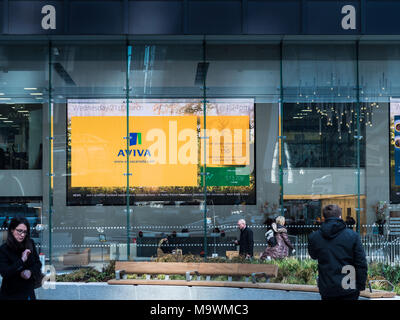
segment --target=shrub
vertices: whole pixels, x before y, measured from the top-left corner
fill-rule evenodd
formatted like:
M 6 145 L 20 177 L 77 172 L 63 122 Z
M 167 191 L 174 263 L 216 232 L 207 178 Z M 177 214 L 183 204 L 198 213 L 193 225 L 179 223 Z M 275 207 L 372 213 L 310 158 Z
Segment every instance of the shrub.
M 87 268 L 82 268 L 74 272 L 69 274 L 59 275 L 56 276 L 56 281 L 59 282 L 106 282 L 111 279 L 115 278 L 115 261 L 110 261 L 110 263 L 100 272 L 95 269 L 91 267 Z
M 270 261 L 267 263 L 273 263 L 278 265 L 278 277 L 271 279 L 271 282 L 278 283 L 305 284 L 308 285 L 316 285 L 317 272 L 318 266 L 316 261 L 312 260 L 307 260 L 301 261 L 294 258 L 289 258 L 280 260 Z
M 400 281 L 400 266 L 383 265 L 382 268 L 383 272 L 383 276 L 389 281 L 393 284 L 398 284 Z
M 400 295 L 400 283 L 398 283 L 395 287 L 395 289 L 396 295 Z
M 373 280 L 387 280 L 392 283 L 395 287 L 394 291 L 398 294 L 400 294 L 400 266 L 396 266 L 386 265 L 382 263 L 371 263 L 368 267 L 368 281 Z M 373 283 L 371 287 L 378 290 L 392 290 L 392 287 L 386 283 L 381 283 Z

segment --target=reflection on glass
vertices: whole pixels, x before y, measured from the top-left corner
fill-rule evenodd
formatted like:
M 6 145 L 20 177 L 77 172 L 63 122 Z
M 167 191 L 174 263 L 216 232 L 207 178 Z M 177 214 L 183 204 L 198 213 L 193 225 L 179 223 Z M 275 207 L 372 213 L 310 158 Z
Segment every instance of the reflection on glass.
M 0 106 L 0 169 L 42 169 L 42 153 L 43 149 L 42 140 L 42 104 L 4 104 Z
M 254 151 L 254 103 L 252 99 L 224 99 L 210 100 L 208 106 L 207 127 L 204 134 L 201 105 L 193 100 L 178 99 L 130 100 L 130 119 L 129 146 L 127 150 L 123 129 L 126 122 L 126 104 L 124 100 L 100 99 L 95 100 L 73 99 L 68 101 L 68 137 L 70 154 L 68 167 L 71 173 L 69 183 L 70 187 L 68 197 L 69 204 L 112 204 L 116 205 L 124 203 L 124 175 L 128 154 L 130 158 L 130 185 L 135 203 L 157 201 L 172 204 L 176 201 L 194 203 L 201 201 L 203 196 L 201 187 L 203 177 L 198 173 L 203 171 L 204 159 L 203 152 L 206 147 L 208 199 L 215 204 L 232 204 L 244 202 L 251 204 L 255 202 L 255 179 L 254 160 L 250 156 Z M 208 137 L 205 142 L 204 136 Z
M 336 103 L 286 103 L 284 106 L 284 134 L 289 151 L 290 159 L 287 156 L 284 165 L 286 167 L 290 165 L 295 168 L 352 167 L 356 166 L 356 140 L 354 139 L 356 123 L 355 117 L 354 104 Z M 362 112 L 360 121 L 366 123 L 370 123 L 370 113 L 367 108 Z M 365 151 L 361 153 L 360 166 L 365 168 Z M 362 151 L 365 149 L 365 140 L 361 140 L 360 147 Z M 365 133 L 365 125 L 361 128 Z

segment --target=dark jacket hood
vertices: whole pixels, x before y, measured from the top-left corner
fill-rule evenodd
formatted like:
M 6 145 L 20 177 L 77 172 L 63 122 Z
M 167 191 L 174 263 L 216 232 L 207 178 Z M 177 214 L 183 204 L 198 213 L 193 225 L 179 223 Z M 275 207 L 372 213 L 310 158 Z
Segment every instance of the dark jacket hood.
M 345 223 L 342 219 L 336 218 L 329 218 L 325 220 L 325 221 L 322 225 L 320 231 L 321 229 L 322 236 L 327 239 L 332 239 L 336 237 L 345 229 L 346 229 L 346 225 Z

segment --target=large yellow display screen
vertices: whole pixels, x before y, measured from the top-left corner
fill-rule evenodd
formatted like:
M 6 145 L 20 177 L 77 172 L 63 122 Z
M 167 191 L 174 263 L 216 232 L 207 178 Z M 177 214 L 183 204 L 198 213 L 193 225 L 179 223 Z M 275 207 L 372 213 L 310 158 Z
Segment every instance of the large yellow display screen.
M 126 174 L 128 157 L 129 159 L 130 185 L 135 186 L 197 186 L 197 166 L 198 150 L 196 130 L 197 120 L 196 116 L 166 117 L 133 116 L 129 118 L 129 136 L 127 140 L 127 122 L 126 117 L 119 116 L 115 117 L 71 117 L 71 187 L 124 187 L 127 183 Z
M 85 99 L 87 100 L 68 100 L 68 127 L 70 152 L 69 171 L 69 186 L 71 198 L 79 198 L 83 195 L 93 197 L 97 189 L 100 194 L 117 193 L 128 185 L 132 188 L 140 188 L 140 195 L 153 195 L 167 190 L 171 196 L 176 193 L 185 196 L 187 188 L 192 188 L 195 194 L 205 183 L 210 187 L 220 188 L 224 186 L 236 187 L 247 191 L 253 188 L 250 177 L 254 168 L 254 161 L 250 158 L 254 142 L 254 103 L 251 99 L 233 100 L 216 100 L 208 104 L 205 120 L 202 103 L 190 100 L 132 100 L 129 104 L 129 117 L 127 117 L 127 101 L 114 99 L 102 100 Z M 205 163 L 207 170 L 207 177 L 205 182 L 201 175 Z

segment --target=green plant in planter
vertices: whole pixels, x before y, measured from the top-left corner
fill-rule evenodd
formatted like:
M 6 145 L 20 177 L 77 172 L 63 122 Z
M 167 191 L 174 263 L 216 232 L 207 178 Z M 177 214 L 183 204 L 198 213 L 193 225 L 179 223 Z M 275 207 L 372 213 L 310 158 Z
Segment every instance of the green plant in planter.
M 400 281 L 400 266 L 398 266 L 384 265 L 382 269 L 383 269 L 383 275 L 385 278 L 386 279 L 392 283 L 399 283 Z
M 316 285 L 317 272 L 318 268 L 317 262 L 313 260 L 306 260 L 300 261 L 296 259 L 292 258 L 286 258 L 288 259 L 274 260 L 268 263 L 278 264 L 278 276 L 271 279 L 271 282 L 278 283 L 304 284 L 311 285 Z
M 238 257 L 234 257 L 229 261 L 228 259 L 228 262 L 233 263 L 251 263 L 252 261 L 253 260 L 249 260 L 242 256 L 236 256 Z
M 395 287 L 395 289 L 396 295 L 400 295 L 400 283 L 398 283 Z
M 213 263 L 227 263 L 227 262 L 226 258 L 222 257 L 217 257 L 215 258 L 210 258 L 209 257 L 208 262 Z
M 284 259 L 276 260 L 276 264 L 278 265 L 278 277 L 276 278 L 281 279 L 286 278 L 294 275 L 298 271 L 300 267 L 300 262 L 292 258 L 288 258 L 290 259 Z
M 172 280 L 186 280 L 186 277 L 182 275 L 171 275 L 170 278 Z
M 56 282 L 107 282 L 115 277 L 115 261 L 112 261 L 100 272 L 95 269 L 91 267 L 87 268 L 82 268 L 72 273 L 63 275 L 56 275 Z
M 373 277 L 383 276 L 383 265 L 384 264 L 380 263 L 373 262 L 368 265 L 368 277 L 374 278 Z
M 228 276 L 216 276 L 211 278 L 213 279 L 211 280 L 216 281 L 226 281 L 228 280 Z

